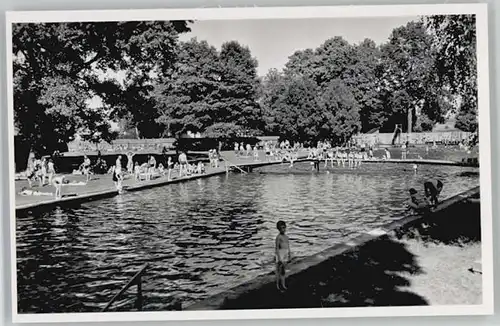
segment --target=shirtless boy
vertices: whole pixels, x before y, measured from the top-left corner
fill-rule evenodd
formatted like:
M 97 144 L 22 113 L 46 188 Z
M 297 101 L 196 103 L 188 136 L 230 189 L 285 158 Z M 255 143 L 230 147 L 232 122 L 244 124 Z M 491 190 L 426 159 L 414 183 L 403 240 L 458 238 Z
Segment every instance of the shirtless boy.
M 286 267 L 287 263 L 291 260 L 291 256 L 288 236 L 285 234 L 286 230 L 286 223 L 283 221 L 277 221 L 277 229 L 280 231 L 276 238 L 275 252 L 276 260 L 276 285 L 278 290 L 282 291 L 287 289 L 285 284 L 286 272 Z
M 407 203 L 409 207 L 414 209 L 415 211 L 420 212 L 424 212 L 429 210 L 430 208 L 427 198 L 422 198 L 414 188 L 410 188 L 409 191 L 410 197 Z

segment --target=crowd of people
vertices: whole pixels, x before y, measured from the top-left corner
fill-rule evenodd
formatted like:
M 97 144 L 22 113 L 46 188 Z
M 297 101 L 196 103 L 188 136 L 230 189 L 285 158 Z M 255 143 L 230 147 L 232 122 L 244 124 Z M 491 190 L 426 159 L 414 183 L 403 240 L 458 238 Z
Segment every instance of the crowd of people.
M 112 174 L 112 179 L 118 192 L 121 193 L 123 189 L 122 182 L 127 178 L 133 176 L 134 181 L 138 182 L 143 181 L 149 181 L 161 177 L 166 177 L 168 181 L 174 180 L 174 173 L 178 178 L 204 174 L 206 171 L 205 163 L 201 160 L 193 162 L 189 162 L 185 152 L 180 153 L 176 162 L 173 161 L 172 156 L 167 156 L 165 164 L 157 162 L 155 155 L 148 155 L 146 160 L 142 162 L 133 158 L 137 155 L 133 152 L 129 152 L 125 155 L 118 155 L 115 164 L 110 167 L 108 173 Z M 209 155 L 210 167 L 218 167 L 218 159 L 215 158 L 215 150 L 210 150 Z M 123 165 L 124 156 L 127 162 Z
M 149 155 L 141 162 L 135 152 L 129 151 L 122 155 L 118 155 L 115 162 L 109 168 L 99 152 L 94 162 L 85 154 L 77 170 L 72 173 L 85 176 L 84 181 L 70 182 L 61 175 L 57 175 L 54 161 L 50 158 L 45 157 L 37 158 L 33 155 L 30 155 L 26 172 L 29 187 L 22 188 L 20 194 L 26 196 L 38 196 L 53 195 L 57 198 L 61 198 L 61 187 L 65 185 L 87 185 L 92 179 L 92 175 L 106 173 L 110 174 L 115 187 L 120 194 L 123 190 L 123 181 L 131 177 L 135 182 L 148 181 L 164 176 L 168 181 L 179 178 L 205 174 L 207 167 L 218 168 L 222 157 L 217 149 L 210 149 L 208 153 L 208 165 L 201 160 L 189 161 L 185 152 L 179 154 L 176 163 L 172 156 L 165 156 L 159 164 L 155 155 Z M 260 153 L 265 153 L 265 162 L 274 161 L 289 162 L 291 167 L 300 158 L 308 158 L 311 162 L 312 170 L 319 170 L 322 161 L 325 168 L 330 164 L 332 168 L 336 165 L 340 167 L 357 168 L 361 166 L 363 162 L 374 158 L 374 148 L 365 144 L 348 144 L 343 147 L 334 147 L 327 142 L 319 142 L 313 147 L 304 147 L 304 144 L 297 142 L 292 144 L 287 139 L 280 142 L 268 141 L 253 145 L 241 143 L 234 143 L 234 153 L 237 158 L 250 159 L 261 161 Z M 418 197 L 415 189 L 410 189 L 413 206 L 425 205 L 432 206 L 431 199 L 435 201 L 442 188 L 442 182 L 434 184 L 426 183 L 425 188 L 425 198 L 432 198 L 426 201 L 421 201 Z M 31 188 L 36 184 L 40 189 L 46 185 L 52 185 L 56 189 L 55 194 L 41 190 L 36 191 Z M 409 144 L 404 143 L 401 147 L 401 159 L 407 159 Z M 391 152 L 385 147 L 382 159 L 391 159 Z M 413 165 L 416 172 L 417 167 Z

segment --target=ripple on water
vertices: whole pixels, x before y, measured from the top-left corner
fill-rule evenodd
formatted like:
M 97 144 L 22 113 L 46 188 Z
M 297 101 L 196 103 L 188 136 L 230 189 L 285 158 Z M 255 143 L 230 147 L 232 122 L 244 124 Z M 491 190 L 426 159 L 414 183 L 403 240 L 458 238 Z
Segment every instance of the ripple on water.
M 341 169 L 328 167 L 329 173 L 312 173 L 309 164 L 297 164 L 290 170 L 287 165 L 262 168 L 260 173 L 223 176 L 166 186 L 83 204 L 75 208 L 59 209 L 33 216 L 17 218 L 18 308 L 20 312 L 62 312 L 99 311 L 116 292 L 145 264 L 149 264 L 144 280 L 145 311 L 167 309 L 171 303 L 179 299 L 187 304 L 273 270 L 276 221 L 281 220 L 287 221 L 292 250 L 295 256 L 307 256 L 401 217 L 404 212 L 403 204 L 410 186 L 422 190 L 423 181 L 430 177 L 439 177 L 446 181 L 442 196 L 447 197 L 479 184 L 477 170 L 468 168 L 422 166 L 416 174 L 400 165 L 364 164 L 357 170 Z M 135 294 L 131 293 L 124 298 L 133 299 Z

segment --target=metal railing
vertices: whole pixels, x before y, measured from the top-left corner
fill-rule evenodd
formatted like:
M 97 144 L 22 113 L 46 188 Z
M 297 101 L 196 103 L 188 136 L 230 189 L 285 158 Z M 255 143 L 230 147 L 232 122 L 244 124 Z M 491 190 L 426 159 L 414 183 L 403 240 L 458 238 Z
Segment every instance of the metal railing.
M 137 285 L 137 292 L 136 307 L 138 311 L 141 311 L 143 306 L 142 285 L 142 277 L 145 272 L 148 266 L 147 264 L 140 269 L 122 288 L 107 304 L 101 311 L 104 312 L 108 311 L 111 306 L 115 303 L 117 299 L 121 296 L 132 286 Z

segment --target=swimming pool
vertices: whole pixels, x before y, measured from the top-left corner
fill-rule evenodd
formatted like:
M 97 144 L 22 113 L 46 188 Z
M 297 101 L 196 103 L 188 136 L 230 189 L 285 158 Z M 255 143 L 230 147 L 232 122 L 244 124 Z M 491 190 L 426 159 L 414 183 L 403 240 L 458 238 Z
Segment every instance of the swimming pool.
M 334 167 L 314 174 L 309 163 L 300 163 L 291 168 L 286 164 L 258 169 L 249 174 L 233 174 L 210 177 L 122 195 L 83 204 L 77 207 L 60 208 L 17 218 L 18 307 L 19 313 L 99 311 L 136 271 L 149 262 L 149 267 L 143 280 L 144 310 L 164 310 L 176 299 L 188 304 L 273 270 L 274 240 L 277 232 L 275 225 L 279 219 L 287 222 L 292 251 L 295 256 L 306 256 L 399 218 L 404 214 L 408 188 L 415 187 L 421 192 L 423 181 L 431 177 L 440 178 L 445 181 L 442 199 L 479 185 L 478 169 L 470 168 L 421 165 L 416 174 L 409 164 L 365 164 L 355 170 Z M 127 297 L 134 298 L 134 290 Z

